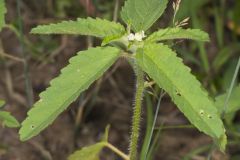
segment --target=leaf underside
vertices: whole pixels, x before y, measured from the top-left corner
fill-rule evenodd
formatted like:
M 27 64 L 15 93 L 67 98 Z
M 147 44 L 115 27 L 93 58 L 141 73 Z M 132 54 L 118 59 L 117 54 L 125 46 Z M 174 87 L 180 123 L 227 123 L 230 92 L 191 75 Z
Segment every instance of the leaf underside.
M 235 87 L 232 92 L 228 102 L 226 111 L 224 112 L 227 114 L 233 113 L 239 110 L 240 110 L 240 85 L 236 87 Z M 226 93 L 216 97 L 215 99 L 215 101 L 216 99 L 215 104 L 218 110 L 219 114 L 221 114 L 223 112 L 225 103 L 227 96 L 228 93 Z
M 207 33 L 198 29 L 185 29 L 177 27 L 178 28 L 171 28 L 161 29 L 158 31 L 154 33 L 150 36 L 149 37 L 146 41 L 149 42 L 156 42 L 166 40 L 183 39 L 188 39 L 200 41 L 209 41 L 209 37 Z
M 145 31 L 150 28 L 153 24 L 163 13 L 167 6 L 168 0 L 127 0 L 124 5 L 121 12 L 121 16 L 124 22 L 131 26 L 132 29 L 136 32 L 143 31 L 141 30 Z
M 86 147 L 85 147 L 80 150 L 75 152 L 67 158 L 69 159 L 67 160 L 99 160 L 99 154 L 101 150 L 102 150 L 105 145 L 105 142 L 101 142 L 97 143 L 93 145 Z
M 4 126 L 6 126 L 10 128 L 15 128 L 20 126 L 19 122 L 8 112 L 4 111 L 0 111 L 0 120 Z
M 124 27 L 119 23 L 109 21 L 102 19 L 97 18 L 95 19 L 89 17 L 89 18 L 86 19 L 78 18 L 77 21 L 65 21 L 55 24 L 45 25 L 41 25 L 33 29 L 32 29 L 31 33 L 38 34 L 69 34 L 84 35 L 88 35 L 98 37 L 114 36 L 118 35 L 122 35 L 126 32 L 125 31 Z
M 116 60 L 120 54 L 120 50 L 116 48 L 110 47 L 99 47 L 97 48 L 92 48 L 86 51 L 81 51 L 77 55 L 70 59 L 70 64 L 62 70 L 60 76 L 56 78 L 50 82 L 50 87 L 45 91 L 40 94 L 40 99 L 28 113 L 28 117 L 24 121 L 20 130 L 20 139 L 23 141 L 27 140 L 36 135 L 54 121 L 56 117 L 68 107 L 79 95 L 79 94 L 85 90 L 109 68 Z
M 4 0 L 0 0 L 0 31 L 1 31 L 5 24 L 5 15 L 7 11 L 6 9 Z
M 170 49 L 166 46 L 162 44 L 148 44 L 144 48 L 137 53 L 137 59 L 138 63 L 147 74 L 162 88 L 169 94 L 173 101 L 189 120 L 195 126 L 200 130 L 214 138 L 217 138 L 219 141 L 225 134 L 224 127 L 222 122 L 212 101 L 208 97 L 207 93 L 202 89 L 200 84 L 198 80 L 190 73 L 190 69 L 184 65 L 181 59 L 177 57 L 175 53 Z

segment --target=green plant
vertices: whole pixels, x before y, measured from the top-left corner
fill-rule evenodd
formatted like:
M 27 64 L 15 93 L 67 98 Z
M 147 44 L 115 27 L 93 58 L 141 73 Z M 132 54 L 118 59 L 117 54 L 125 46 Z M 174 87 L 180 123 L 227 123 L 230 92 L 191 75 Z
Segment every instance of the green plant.
M 7 12 L 6 3 L 5 5 L 5 0 L 0 0 L 0 30 L 1 32 L 3 28 L 7 28 L 13 31 L 19 39 L 21 47 L 22 53 L 22 54 L 21 58 L 4 53 L 4 49 L 2 48 L 0 48 L 0 58 L 7 58 L 16 61 L 20 62 L 23 64 L 23 68 L 25 84 L 25 90 L 26 92 L 28 105 L 32 105 L 33 103 L 33 99 L 31 81 L 29 75 L 28 69 L 28 65 L 25 54 L 24 49 L 24 42 L 25 40 L 27 44 L 28 43 L 30 42 L 28 40 L 24 38 L 22 27 L 22 23 L 20 15 L 20 4 L 19 0 L 17 0 L 17 10 L 19 17 L 18 22 L 19 32 L 14 26 L 10 24 L 6 24 L 5 19 L 5 15 Z
M 118 154 L 118 155 L 124 159 L 128 160 L 129 158 L 129 157 L 116 148 L 111 144 L 108 142 L 109 126 L 107 126 L 105 130 L 105 132 L 104 136 L 103 136 L 101 141 L 93 145 L 86 147 L 85 147 L 80 150 L 75 152 L 67 158 L 69 159 L 67 160 L 78 160 L 79 158 L 83 158 L 89 160 L 94 160 L 98 159 L 99 154 L 101 150 L 105 147 L 106 147 Z
M 0 111 L 0 121 L 2 125 L 8 127 L 12 128 L 19 127 L 20 125 L 18 121 L 8 112 L 4 111 Z M 7 11 L 6 9 L 4 0 L 0 0 L 0 33 L 2 29 L 5 25 L 5 15 Z M 2 100 L 0 100 L 0 107 L 1 109 L 4 105 L 6 103 Z M 0 57 L 2 54 L 4 53 L 0 53 Z M 10 57 L 13 58 L 15 57 Z
M 203 16 L 201 16 L 199 17 L 198 13 L 202 7 L 202 6 L 206 5 L 209 1 L 210 0 L 195 0 L 197 1 L 187 0 L 179 0 L 179 2 L 181 1 L 181 6 L 182 6 L 179 10 L 176 15 L 176 20 L 179 21 L 186 17 L 188 17 L 191 19 L 192 25 L 195 28 L 203 29 L 201 28 L 205 27 L 201 24 L 203 24 Z M 205 48 L 203 43 L 199 42 L 196 43 L 196 44 L 199 51 L 199 55 L 201 60 L 201 64 L 200 65 L 202 69 L 205 73 L 208 73 L 210 68 L 210 66 L 207 55 L 207 52 Z M 193 53 L 195 52 L 194 50 Z
M 4 111 L 0 111 L 0 121 L 2 125 L 7 127 L 12 128 L 20 127 L 20 125 L 18 121 L 8 112 Z M 5 102 L 1 100 L 0 101 L 0 108 L 2 108 L 4 106 Z
M 186 23 L 186 19 L 170 28 L 160 29 L 147 37 L 145 33 L 163 13 L 169 0 L 127 0 L 121 12 L 122 19 L 127 25 L 127 29 L 119 23 L 109 21 L 97 18 L 97 19 L 90 18 L 84 19 L 80 18 L 76 21 L 65 21 L 60 23 L 40 26 L 33 29 L 30 33 L 39 34 L 74 34 L 94 36 L 103 39 L 102 46 L 79 52 L 77 55 L 70 59 L 70 64 L 62 70 L 60 76 L 50 82 L 50 86 L 47 90 L 40 94 L 40 99 L 28 113 L 28 117 L 25 119 L 19 132 L 21 141 L 25 141 L 35 136 L 53 122 L 57 116 L 67 108 L 72 102 L 110 67 L 118 58 L 123 57 L 128 60 L 135 72 L 136 76 L 136 88 L 135 105 L 133 113 L 132 128 L 130 143 L 130 147 L 129 160 L 136 160 L 138 156 L 137 150 L 138 144 L 141 113 L 141 106 L 145 88 L 150 82 L 146 82 L 144 77 L 147 75 L 172 98 L 172 100 L 196 128 L 213 138 L 219 146 L 221 150 L 224 150 L 226 143 L 226 138 L 224 126 L 213 101 L 208 96 L 206 90 L 202 88 L 198 80 L 191 74 L 189 69 L 169 46 L 163 44 L 165 40 L 182 39 L 191 39 L 205 42 L 209 40 L 208 34 L 198 29 L 183 29 L 181 26 Z M 89 159 L 85 155 L 80 154 L 80 159 Z M 95 152 L 99 151 L 99 147 L 94 148 Z M 175 5 L 175 13 L 179 7 Z

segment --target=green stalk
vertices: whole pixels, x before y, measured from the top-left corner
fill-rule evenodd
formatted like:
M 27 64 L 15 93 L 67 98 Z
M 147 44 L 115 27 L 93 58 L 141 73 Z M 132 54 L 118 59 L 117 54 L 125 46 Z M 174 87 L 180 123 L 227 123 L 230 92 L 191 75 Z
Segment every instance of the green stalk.
M 231 96 L 234 85 L 237 78 L 238 73 L 240 69 L 240 57 L 239 57 L 237 65 L 232 79 L 228 92 L 227 91 L 227 96 L 225 101 L 223 110 L 222 114 L 222 118 L 224 118 L 225 114 L 226 111 L 228 106 L 229 100 Z
M 130 155 L 129 153 L 130 160 L 136 160 L 137 158 L 137 149 L 138 145 L 139 133 L 141 117 L 141 111 L 142 99 L 144 88 L 144 74 L 142 70 L 135 64 L 135 71 L 137 79 L 136 86 L 135 104 L 133 115 L 132 124 L 132 130 L 130 144 Z
M 29 67 L 26 56 L 24 43 L 23 26 L 21 15 L 20 6 L 20 2 L 21 4 L 20 0 L 17 0 L 17 7 L 18 21 L 20 36 L 19 34 L 19 39 L 21 48 L 22 56 L 24 60 L 23 66 L 24 70 L 23 72 L 25 80 L 25 90 L 27 97 L 27 104 L 30 108 L 33 104 L 33 94 L 31 78 L 29 72 Z
M 158 115 L 158 113 L 160 108 L 162 97 L 164 96 L 164 92 L 162 89 L 160 95 L 157 105 L 157 107 L 155 113 L 154 119 L 152 125 L 150 133 L 150 137 L 148 142 L 147 143 L 147 147 L 146 152 L 144 156 L 144 160 L 148 159 L 147 158 L 147 154 L 148 156 L 149 149 L 153 135 L 154 130 L 156 123 Z

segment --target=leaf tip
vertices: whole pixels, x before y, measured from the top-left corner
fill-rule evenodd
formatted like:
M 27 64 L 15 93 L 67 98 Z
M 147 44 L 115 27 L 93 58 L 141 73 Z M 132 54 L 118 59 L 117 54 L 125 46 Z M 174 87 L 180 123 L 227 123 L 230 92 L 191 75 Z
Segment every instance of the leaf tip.
M 220 151 L 224 153 L 226 148 L 227 142 L 227 137 L 225 133 L 221 135 L 220 138 L 217 139 L 217 145 Z
M 26 136 L 26 135 L 22 133 L 23 129 L 22 127 L 19 131 L 19 135 L 20 141 L 24 142 L 30 139 L 32 137 Z
M 37 34 L 38 33 L 37 30 L 38 27 L 34 27 L 36 28 L 32 28 L 30 32 L 30 34 Z
M 30 139 L 34 136 L 30 131 L 29 133 L 29 129 L 26 128 L 26 120 L 28 119 L 24 120 L 21 124 L 21 127 L 19 131 L 19 135 L 20 141 L 24 142 Z

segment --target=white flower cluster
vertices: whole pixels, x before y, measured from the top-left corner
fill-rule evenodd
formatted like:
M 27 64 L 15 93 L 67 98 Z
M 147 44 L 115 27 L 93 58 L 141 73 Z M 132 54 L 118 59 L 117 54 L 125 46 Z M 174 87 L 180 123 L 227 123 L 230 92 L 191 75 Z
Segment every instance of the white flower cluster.
M 142 32 L 134 33 L 136 34 L 130 33 L 128 36 L 128 40 L 131 41 L 142 41 L 144 37 L 145 38 L 146 37 L 144 31 L 140 31 Z

